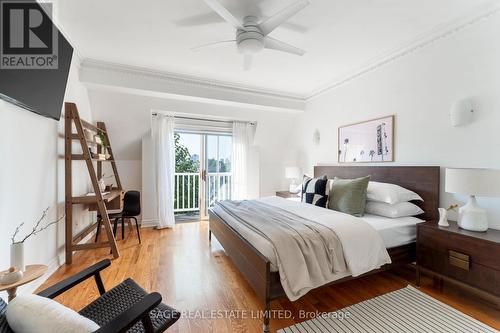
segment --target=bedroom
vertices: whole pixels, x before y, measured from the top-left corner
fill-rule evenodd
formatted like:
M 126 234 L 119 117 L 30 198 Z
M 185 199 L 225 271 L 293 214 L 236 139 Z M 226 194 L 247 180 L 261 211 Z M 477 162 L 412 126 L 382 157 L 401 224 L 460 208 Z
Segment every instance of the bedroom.
M 39 278 L 17 289 L 17 297 L 39 292 L 102 260 L 112 259 L 110 267 L 101 272 L 106 291 L 130 277 L 149 293 L 159 292 L 163 303 L 178 310 L 181 316 L 166 332 L 262 332 L 266 304 L 269 299 L 270 332 L 296 330 L 290 326 L 305 323 L 299 328 L 307 332 L 322 331 L 311 321 L 323 314 L 346 314 L 338 311 L 410 287 L 452 307 L 471 326 L 467 315 L 494 329 L 500 329 L 498 305 L 500 209 L 498 188 L 500 103 L 497 91 L 500 81 L 499 7 L 496 1 L 371 1 L 367 2 L 266 0 L 262 1 L 154 1 L 142 2 L 51 1 L 53 22 L 74 52 L 63 85 L 40 84 L 48 70 L 0 68 L 1 94 L 25 102 L 42 86 L 58 107 L 52 119 L 28 111 L 9 100 L 0 99 L 2 133 L 0 271 L 8 269 L 19 254 L 11 244 L 16 227 L 25 222 L 15 239 L 22 240 L 49 206 L 43 225 L 62 219 L 24 242 L 22 259 L 26 265 L 38 264 L 46 269 Z M 487 212 L 488 232 L 479 232 L 457 229 L 458 244 L 472 244 L 470 248 L 452 248 L 445 227 L 431 230 L 431 243 L 421 249 L 438 252 L 443 261 L 429 262 L 433 255 L 422 251 L 422 285 L 417 288 L 416 267 L 417 255 L 408 247 L 406 262 L 402 267 L 312 290 L 297 300 L 266 293 L 266 286 L 280 287 L 266 277 L 266 262 L 271 259 L 258 251 L 246 252 L 243 261 L 255 256 L 264 260 L 239 263 L 238 256 L 213 220 L 209 222 L 209 208 L 220 199 L 253 199 L 289 195 L 286 205 L 301 205 L 299 195 L 288 193 L 291 183 L 301 185 L 303 175 L 321 177 L 353 179 L 371 175 L 373 181 L 398 184 L 427 200 L 411 202 L 424 208 L 423 219 L 439 220 L 438 208 L 466 205 L 469 194 L 477 194 L 477 204 Z M 113 163 L 93 162 L 93 169 L 113 191 L 139 191 L 141 211 L 136 220 L 114 221 L 115 215 L 102 214 L 99 206 L 76 204 L 67 211 L 66 116 L 76 110 L 63 102 L 74 103 L 78 116 L 93 126 L 105 123 Z M 192 50 L 209 43 L 236 39 L 229 15 L 242 24 L 250 13 L 260 22 L 285 8 L 293 8 L 293 14 L 268 35 L 293 46 L 294 55 L 265 48 L 253 56 L 251 64 L 228 43 Z M 391 158 L 380 162 L 376 147 L 360 148 L 352 139 L 346 147 L 342 132 L 372 120 L 392 116 Z M 55 298 L 59 303 L 78 311 L 100 296 L 94 281 L 88 280 Z M 87 163 L 74 160 L 70 166 L 72 195 L 99 199 Z M 177 148 L 188 148 L 187 168 L 180 165 L 179 153 L 158 158 L 154 128 L 165 130 L 167 122 L 179 137 Z M 381 331 L 365 311 L 351 313 L 357 332 Z M 94 249 L 97 215 L 103 216 L 98 239 L 108 247 Z M 23 77 L 33 72 L 42 78 L 25 91 Z M 170 177 L 158 177 L 157 171 L 170 156 Z M 85 154 L 83 139 L 72 142 L 73 154 Z M 414 225 L 406 245 L 419 246 Z M 458 208 L 448 210 L 449 221 L 459 219 Z M 399 178 L 397 167 L 417 167 Z M 458 177 L 451 173 L 458 168 L 474 169 Z M 175 187 L 159 195 L 157 184 Z M 181 200 L 176 185 L 187 189 Z M 235 148 L 241 137 L 245 153 Z M 74 237 L 90 229 L 89 233 L 74 242 Z M 479 193 L 466 192 L 482 184 Z M 7 302 L 9 294 L 4 290 L 0 296 Z M 331 209 L 321 207 L 321 212 L 336 213 Z M 407 332 L 404 325 L 391 329 Z M 426 331 L 439 331 L 436 324 Z M 414 170 L 432 170 L 424 175 Z M 18 75 L 21 85 L 12 84 Z M 123 200 L 123 192 L 114 201 Z M 423 325 L 423 320 L 409 320 Z

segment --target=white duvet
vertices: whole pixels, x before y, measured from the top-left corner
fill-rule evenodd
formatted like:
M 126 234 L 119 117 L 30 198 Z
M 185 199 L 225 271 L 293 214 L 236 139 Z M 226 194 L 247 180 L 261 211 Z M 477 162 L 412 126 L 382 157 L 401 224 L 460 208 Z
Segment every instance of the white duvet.
M 294 271 L 303 276 L 304 267 L 290 267 L 298 253 L 290 253 L 290 257 L 283 257 L 283 253 L 288 253 L 282 249 L 278 249 L 274 247 L 283 245 L 270 243 L 267 237 L 262 235 L 248 227 L 231 214 L 216 205 L 212 210 L 222 218 L 242 236 L 271 261 L 273 268 L 279 270 L 284 289 L 289 299 L 293 301 L 301 297 L 310 290 L 349 275 L 357 276 L 378 268 L 391 262 L 382 238 L 374 228 L 360 218 L 308 204 L 275 197 L 269 197 L 256 200 L 257 201 L 286 211 L 308 220 L 317 223 L 334 232 L 339 242 L 342 253 L 337 253 L 337 259 L 342 258 L 345 262 L 341 271 L 333 270 L 326 275 L 323 270 L 321 275 L 311 273 L 310 278 L 302 278 L 298 279 L 288 278 Z M 281 252 L 281 258 L 278 260 L 277 252 Z M 318 259 L 324 254 L 318 253 Z

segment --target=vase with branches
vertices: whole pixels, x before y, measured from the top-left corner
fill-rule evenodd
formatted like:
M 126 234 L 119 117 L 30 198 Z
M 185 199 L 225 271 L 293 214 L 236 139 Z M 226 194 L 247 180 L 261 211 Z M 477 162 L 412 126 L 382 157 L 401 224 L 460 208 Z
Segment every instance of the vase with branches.
M 35 223 L 31 230 L 23 237 L 18 237 L 21 230 L 24 225 L 24 221 L 16 227 L 11 237 L 10 258 L 10 263 L 11 267 L 14 267 L 21 271 L 25 271 L 24 260 L 24 243 L 31 237 L 36 235 L 49 228 L 49 227 L 58 223 L 64 218 L 64 215 L 60 217 L 53 221 L 44 224 L 43 222 L 45 219 L 49 210 L 48 206 L 42 213 L 40 217 Z

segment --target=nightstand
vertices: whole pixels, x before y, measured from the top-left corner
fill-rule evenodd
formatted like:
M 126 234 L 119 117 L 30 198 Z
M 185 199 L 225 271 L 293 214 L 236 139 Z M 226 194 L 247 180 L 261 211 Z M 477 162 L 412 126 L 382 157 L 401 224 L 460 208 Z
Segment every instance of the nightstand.
M 500 295 L 500 230 L 489 229 L 485 232 L 474 232 L 460 229 L 456 222 L 449 221 L 450 227 L 439 227 L 436 221 L 417 224 L 417 285 L 420 285 L 420 273 L 423 272 L 455 283 L 484 296 L 492 296 L 497 302 Z
M 295 194 L 288 191 L 277 191 L 276 194 L 276 196 L 284 198 L 290 200 L 296 201 L 300 201 L 301 200 L 301 196 L 300 193 Z

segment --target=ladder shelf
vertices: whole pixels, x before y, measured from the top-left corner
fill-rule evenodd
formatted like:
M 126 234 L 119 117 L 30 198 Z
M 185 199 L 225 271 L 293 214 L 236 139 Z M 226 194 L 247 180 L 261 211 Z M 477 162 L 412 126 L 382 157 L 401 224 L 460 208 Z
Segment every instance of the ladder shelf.
M 106 127 L 103 122 L 98 122 L 96 126 L 80 118 L 76 104 L 72 103 L 65 103 L 65 197 L 66 229 L 65 234 L 66 264 L 71 264 L 73 260 L 73 252 L 78 251 L 109 247 L 114 258 L 119 258 L 119 253 L 107 211 L 109 205 L 114 209 L 111 203 L 118 201 L 119 207 L 123 198 L 123 192 Z M 73 208 L 74 204 L 82 204 L 97 211 L 106 231 L 107 242 L 81 244 L 79 243 L 99 225 L 95 222 L 82 230 L 77 235 L 73 235 Z M 85 161 L 93 189 L 93 195 L 73 196 L 72 175 L 73 161 Z M 110 162 L 117 186 L 112 188 L 108 193 L 101 193 L 99 186 L 99 180 L 102 176 L 102 162 Z M 89 146 L 96 146 L 98 155 L 104 148 L 108 150 L 110 159 L 101 159 L 91 156 Z M 99 143 L 90 141 L 86 136 L 84 130 L 104 135 L 105 142 Z M 73 154 L 73 141 L 79 141 L 82 150 L 82 154 Z M 77 132 L 73 133 L 73 124 Z

